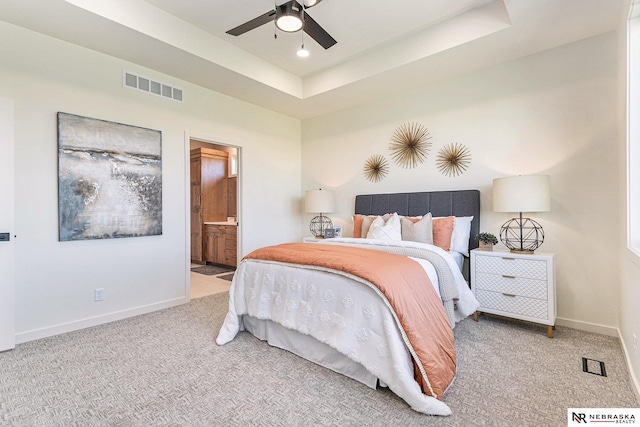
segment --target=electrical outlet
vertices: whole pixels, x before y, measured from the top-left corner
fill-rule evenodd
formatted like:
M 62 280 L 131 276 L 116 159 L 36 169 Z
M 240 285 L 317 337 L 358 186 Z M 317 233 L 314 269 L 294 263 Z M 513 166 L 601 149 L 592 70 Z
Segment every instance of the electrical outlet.
M 103 301 L 104 299 L 104 288 L 98 288 L 94 290 L 94 301 L 96 302 Z
M 637 355 L 638 353 L 638 343 L 637 336 L 635 333 L 632 335 L 633 341 L 633 351 L 634 355 Z

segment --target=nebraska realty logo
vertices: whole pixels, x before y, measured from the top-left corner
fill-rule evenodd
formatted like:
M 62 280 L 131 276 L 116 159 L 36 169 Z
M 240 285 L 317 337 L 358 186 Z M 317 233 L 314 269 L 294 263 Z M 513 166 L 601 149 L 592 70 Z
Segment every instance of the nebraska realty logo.
M 569 408 L 567 413 L 568 417 L 568 426 L 582 425 L 591 423 L 606 424 L 636 424 L 636 422 L 640 417 L 640 408 Z

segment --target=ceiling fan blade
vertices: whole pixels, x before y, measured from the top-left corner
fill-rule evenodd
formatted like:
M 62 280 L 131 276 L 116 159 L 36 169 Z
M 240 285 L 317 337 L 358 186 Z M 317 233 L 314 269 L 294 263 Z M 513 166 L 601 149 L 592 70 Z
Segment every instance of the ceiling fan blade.
M 268 12 L 242 24 L 232 29 L 227 31 L 226 33 L 231 35 L 238 36 L 256 28 L 274 20 L 276 13 L 274 9 Z
M 328 49 L 338 42 L 330 35 L 307 13 L 304 16 L 304 31 L 324 48 Z

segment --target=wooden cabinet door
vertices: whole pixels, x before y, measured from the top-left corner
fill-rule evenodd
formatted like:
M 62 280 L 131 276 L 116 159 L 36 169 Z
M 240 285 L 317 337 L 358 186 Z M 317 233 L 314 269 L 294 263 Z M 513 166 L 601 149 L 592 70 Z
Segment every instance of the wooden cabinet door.
M 225 264 L 225 227 L 214 225 L 205 225 L 205 244 L 204 255 L 207 262 L 218 264 Z
M 237 267 L 237 230 L 236 226 L 226 226 L 225 237 L 225 264 L 227 265 Z
M 226 153 L 215 150 L 203 150 L 201 157 L 202 164 L 201 169 L 202 213 L 204 222 L 226 221 L 227 217 L 228 192 L 227 179 L 227 166 L 228 162 Z

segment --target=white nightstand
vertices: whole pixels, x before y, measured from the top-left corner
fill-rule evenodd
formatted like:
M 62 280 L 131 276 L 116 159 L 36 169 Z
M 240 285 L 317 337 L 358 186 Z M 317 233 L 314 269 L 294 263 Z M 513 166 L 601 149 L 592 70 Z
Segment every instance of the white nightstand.
M 484 251 L 476 249 L 471 251 L 470 264 L 471 289 L 480 304 L 478 312 L 484 312 L 547 325 L 548 329 L 548 337 L 552 339 L 556 316 L 555 279 L 554 254 L 546 253 L 520 254 L 503 251 Z M 477 321 L 477 312 L 473 319 Z
M 315 237 L 304 237 L 303 240 L 304 243 L 314 243 L 319 241 L 319 239 Z

